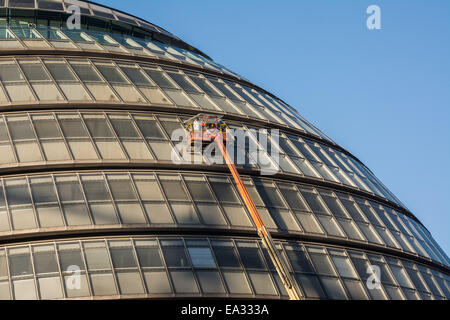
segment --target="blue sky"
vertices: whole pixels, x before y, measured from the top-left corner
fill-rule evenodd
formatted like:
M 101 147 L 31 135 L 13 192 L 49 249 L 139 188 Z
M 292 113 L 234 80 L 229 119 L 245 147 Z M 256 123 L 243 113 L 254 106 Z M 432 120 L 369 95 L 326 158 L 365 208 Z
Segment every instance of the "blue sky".
M 101 3 L 137 15 L 163 27 L 208 54 L 215 60 L 281 98 L 298 109 L 300 113 L 366 164 L 389 189 L 422 221 L 445 251 L 450 255 L 450 40 L 450 1 L 446 0 L 367 0 L 279 0 L 275 1 L 237 0 L 216 1 L 196 0 L 160 0 L 142 1 L 96 0 Z M 380 6 L 382 29 L 369 31 L 366 27 L 367 7 L 373 4 Z

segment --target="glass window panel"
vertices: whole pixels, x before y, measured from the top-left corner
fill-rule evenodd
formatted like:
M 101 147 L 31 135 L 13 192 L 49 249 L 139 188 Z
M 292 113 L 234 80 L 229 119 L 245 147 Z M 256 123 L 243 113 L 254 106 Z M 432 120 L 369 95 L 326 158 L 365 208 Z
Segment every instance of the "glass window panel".
M 17 81 L 24 81 L 24 79 L 20 71 L 19 70 L 18 66 L 14 65 L 2 65 L 0 69 L 0 80 L 4 82 Z
M 145 209 L 151 223 L 154 224 L 172 224 L 173 222 L 172 216 L 171 216 L 168 208 L 166 204 L 144 204 Z
M 311 264 L 304 251 L 294 250 L 286 250 L 287 255 L 294 271 L 304 273 L 313 273 L 314 271 Z
M 167 267 L 189 267 L 189 263 L 185 252 L 184 247 L 164 247 L 162 248 Z
M 316 276 L 311 275 L 307 275 L 297 274 L 296 276 L 297 280 L 302 288 L 307 298 L 326 298 L 325 293 L 324 293 L 320 283 Z
M 327 255 L 322 254 L 312 253 L 310 251 L 310 256 L 313 263 L 318 273 L 326 275 L 335 275 L 335 273 L 331 265 L 331 263 Z
M 123 295 L 141 294 L 145 293 L 144 290 L 142 283 L 141 278 L 138 272 L 119 272 L 121 273 L 116 273 L 117 280 L 120 292 Z
M 357 276 L 348 258 L 346 257 L 336 256 L 332 255 L 331 257 L 339 273 L 342 277 L 357 278 Z
M 44 206 L 40 207 L 37 207 L 36 209 L 39 222 L 40 226 L 46 228 L 63 226 L 64 224 L 60 210 L 59 206 Z
M 330 299 L 342 300 L 346 300 L 347 299 L 345 293 L 341 284 L 338 279 L 334 278 L 322 277 L 320 279 L 324 287 L 327 294 Z
M 11 299 L 10 290 L 10 285 L 9 281 L 0 281 L 0 300 L 4 301 L 5 300 L 9 300 Z
M 215 268 L 215 263 L 210 249 L 206 247 L 202 248 L 189 247 L 188 250 L 192 263 L 194 267 L 206 267 Z
M 109 200 L 110 200 L 109 192 L 107 190 L 105 184 L 103 180 L 99 181 L 95 181 L 84 179 L 83 180 L 83 185 L 85 192 L 86 198 L 87 196 L 88 201 Z
M 163 263 L 160 255 L 159 250 L 157 247 L 137 247 L 136 250 L 138 256 L 139 262 L 141 267 L 162 267 Z
M 58 267 L 57 265 L 55 252 L 51 252 L 36 252 L 33 254 L 34 258 L 34 266 L 36 274 L 49 273 L 57 273 L 58 271 Z
M 204 181 L 186 181 L 186 184 L 189 190 L 194 201 L 210 201 L 215 202 L 215 200 L 210 190 L 207 185 Z
M 99 76 L 96 72 L 91 65 L 85 64 L 80 65 L 76 64 L 72 64 L 72 66 L 75 71 L 81 80 L 84 81 L 102 82 L 101 78 Z
M 12 285 L 13 289 L 14 297 L 17 300 L 35 300 L 37 299 L 35 290 L 36 290 L 35 286 L 34 279 L 29 279 L 25 280 L 14 280 Z
M 250 272 L 249 275 L 250 280 L 252 284 L 256 294 L 267 295 L 277 295 L 277 293 L 273 283 L 268 273 L 264 273 Z
M 145 72 L 150 76 L 152 80 L 158 84 L 158 86 L 162 87 L 163 88 L 178 88 L 170 81 L 169 80 L 166 75 L 165 75 L 160 71 L 152 69 L 144 69 Z
M 120 200 L 135 200 L 136 198 L 131 182 L 128 177 L 129 176 L 120 176 L 119 179 L 121 180 L 115 180 L 114 177 L 109 177 L 109 184 L 112 194 L 113 197 L 115 201 Z
M 210 179 L 211 185 L 216 195 L 220 202 L 240 203 L 240 202 L 236 194 L 233 189 L 232 185 L 227 181 L 223 181 Z
M 199 221 L 197 215 L 193 206 L 189 204 L 171 204 L 171 207 L 173 211 L 178 223 L 183 224 L 199 224 Z
M 87 266 L 89 270 L 111 270 L 107 249 L 104 247 L 104 243 L 85 243 L 85 255 Z M 91 247 L 95 245 L 96 247 Z M 89 245 L 89 247 L 86 246 Z
M 238 258 L 234 249 L 232 246 L 214 245 L 213 244 L 213 249 L 217 262 L 220 267 L 227 267 L 240 268 L 240 264 Z
M 168 75 L 183 89 L 187 92 L 192 92 L 197 93 L 201 92 L 191 83 L 190 83 L 186 76 L 176 73 L 169 72 Z
M 32 93 L 30 89 L 27 84 L 21 84 L 15 83 L 13 84 L 6 84 L 4 85 L 6 90 L 9 97 L 12 102 L 24 102 L 35 101 L 35 98 Z
M 29 81 L 49 81 L 50 79 L 46 72 L 41 64 L 21 64 L 21 67 L 26 77 Z
M 400 286 L 408 288 L 414 288 L 411 283 L 404 269 L 398 266 L 395 266 L 391 264 L 390 267 L 393 274 Z
M 89 214 L 85 205 L 83 204 L 65 204 L 61 207 L 63 207 L 63 211 L 68 225 L 71 226 L 79 226 L 92 224 L 89 217 Z
M 118 70 L 117 68 L 113 66 L 97 65 L 96 65 L 101 74 L 103 75 L 106 80 L 112 83 L 128 83 L 128 82 Z
M 25 208 L 23 209 L 10 209 L 13 229 L 18 230 L 35 229 L 36 227 L 36 223 L 33 211 L 31 208 Z
M 33 197 L 33 199 L 35 203 L 39 203 L 56 202 L 57 200 L 55 191 L 53 183 L 51 179 L 38 179 L 40 178 L 31 181 L 31 189 Z
M 47 63 L 46 66 L 53 77 L 56 81 L 77 81 L 75 77 L 67 65 L 62 63 Z
M 26 204 L 32 203 L 29 194 L 27 185 L 25 180 L 9 180 L 11 181 L 7 181 L 5 186 L 6 194 L 7 199 L 10 206 Z
M 231 225 L 236 226 L 252 227 L 252 224 L 246 212 L 243 207 L 231 206 L 225 206 L 224 204 L 223 208 L 224 212 L 231 224 Z
M 191 271 L 170 271 L 170 276 L 171 276 L 174 287 L 176 293 L 198 293 L 198 288 L 195 282 L 194 277 Z
M 115 248 L 110 248 L 110 253 L 114 268 L 133 268 L 137 267 L 133 252 L 131 247 L 113 247 Z
M 61 270 L 63 272 L 67 272 L 69 271 L 71 266 L 77 266 L 80 270 L 84 270 L 84 264 L 82 259 L 80 250 L 78 246 L 78 244 L 76 244 L 73 249 L 69 250 L 65 250 L 59 249 L 59 258 Z
M 323 231 L 322 231 L 320 226 L 315 218 L 313 214 L 306 213 L 300 212 L 295 212 L 296 216 L 301 224 L 303 229 L 305 232 L 314 233 L 319 233 L 323 234 Z
M 128 67 L 121 66 L 122 71 L 126 74 L 129 79 L 136 85 L 153 85 L 153 84 L 140 70 L 136 68 Z
M 115 213 L 115 212 L 114 208 L 112 204 L 91 204 L 90 207 L 91 211 L 94 221 L 95 224 L 100 225 L 109 225 L 118 224 L 119 222 Z
M 189 200 L 180 180 L 161 180 L 161 184 L 164 190 L 166 195 L 169 200 Z
M 31 162 L 42 161 L 42 157 L 39 148 L 38 144 L 35 142 L 21 142 L 19 143 L 15 143 L 16 150 L 19 160 L 19 162 Z
M 91 274 L 90 276 L 93 294 L 96 296 L 106 296 L 115 295 L 117 294 L 114 282 L 113 275 L 108 273 L 106 274 L 101 273 L 99 274 Z
M 9 253 L 9 264 L 10 274 L 12 277 L 17 276 L 21 276 L 33 274 L 32 269 L 30 254 L 28 248 L 21 248 L 16 250 L 16 252 L 12 252 L 12 249 Z
M 286 200 L 291 208 L 297 210 L 305 211 L 309 211 L 306 206 L 298 191 L 294 189 L 291 189 L 280 187 L 280 190 Z
M 274 208 L 270 208 L 269 210 L 270 214 L 274 219 L 279 229 L 287 231 L 288 230 L 299 230 L 299 228 L 291 212 L 287 210 L 282 210 Z
M 80 284 L 79 288 L 75 287 L 71 284 L 73 276 L 71 275 L 64 276 L 65 289 L 67 297 L 70 298 L 74 298 L 85 297 L 90 295 L 89 293 L 87 280 L 86 275 L 82 274 L 80 275 L 79 276 L 79 282 Z
M 313 193 L 307 192 L 302 191 L 302 194 L 307 202 L 309 206 L 314 213 L 320 213 L 329 215 L 328 214 L 328 213 L 320 199 L 318 195 Z
M 224 288 L 217 272 L 213 271 L 197 271 L 196 273 L 201 289 L 203 293 L 225 293 L 225 289 Z
M 328 235 L 330 235 L 338 237 L 342 237 L 344 236 L 340 230 L 335 220 L 329 216 L 317 215 L 317 217 L 320 222 Z
M 153 271 L 151 272 L 144 272 L 144 277 L 149 293 L 156 294 L 158 294 L 171 293 L 172 291 L 165 271 Z
M 121 220 L 123 224 L 145 224 L 146 222 L 141 206 L 137 203 L 120 203 L 116 204 Z
M 224 271 L 223 274 L 224 279 L 226 283 L 228 290 L 231 294 L 251 294 L 251 291 L 246 278 L 243 272 L 238 272 Z
M 166 139 L 160 127 L 155 120 L 143 120 L 137 119 L 136 122 L 139 128 L 143 134 L 145 138 L 149 139 L 166 140 Z
M 212 225 L 226 225 L 226 221 L 225 221 L 221 212 L 220 211 L 218 206 L 214 204 L 197 204 L 197 208 L 202 219 L 205 224 Z
M 157 159 L 159 160 L 172 161 L 172 156 L 176 157 L 176 153 L 172 154 L 174 150 L 171 145 L 167 142 L 152 142 L 148 143 L 150 144 L 152 150 L 156 156 Z
M 264 263 L 260 254 L 259 250 L 256 246 L 256 244 L 254 248 L 251 244 L 241 243 L 238 246 L 238 250 L 245 268 L 254 269 L 265 269 Z

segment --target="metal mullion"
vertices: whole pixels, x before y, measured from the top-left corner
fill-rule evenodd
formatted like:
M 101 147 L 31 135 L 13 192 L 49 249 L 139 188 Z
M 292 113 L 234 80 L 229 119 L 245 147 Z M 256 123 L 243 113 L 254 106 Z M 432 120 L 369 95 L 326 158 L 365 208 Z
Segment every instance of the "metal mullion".
M 223 276 L 222 271 L 218 263 L 213 247 L 211 243 L 211 239 L 209 236 L 206 240 L 208 244 L 210 250 L 216 267 L 215 269 L 218 275 L 224 289 L 224 294 L 228 295 L 229 294 L 224 277 Z
M 64 62 L 78 82 L 78 84 L 80 84 L 91 99 L 91 101 L 97 102 L 97 101 L 86 85 L 81 79 L 75 71 L 72 66 L 71 63 L 69 63 L 68 59 L 64 57 L 62 60 Z
M 120 288 L 118 282 L 116 274 L 117 271 L 115 267 L 114 266 L 111 255 L 109 242 L 112 240 L 106 238 L 101 240 L 104 241 L 104 242 L 111 268 L 111 272 L 113 277 L 113 279 L 116 289 L 116 295 L 122 296 L 121 295 Z M 133 242 L 131 238 L 127 238 L 131 241 L 129 242 Z
M 288 209 L 289 212 L 294 219 L 295 222 L 297 222 L 297 227 L 301 227 L 299 228 L 303 230 L 303 226 L 298 222 L 296 217 L 295 216 L 294 211 L 289 205 L 289 204 L 284 197 L 276 181 L 272 181 L 271 183 L 272 183 L 277 191 L 279 196 L 283 202 L 285 206 L 285 207 L 281 209 Z M 269 213 L 270 215 L 270 212 Z
M 13 60 L 22 76 L 24 79 L 24 81 L 28 86 L 31 91 L 32 94 L 35 100 L 35 101 L 39 103 L 40 101 L 30 82 L 23 71 L 19 63 L 17 58 L 13 58 Z
M 13 39 L 17 40 L 20 44 L 21 46 L 22 44 L 22 49 L 28 49 L 28 46 L 26 46 L 22 39 L 15 34 L 11 29 L 9 26 L 6 30 L 8 31 L 14 36 Z
M 9 208 L 8 207 L 8 201 L 5 186 L 3 180 L 4 179 L 0 179 L 0 192 L 3 192 L 5 201 L 5 209 L 8 221 L 9 229 L 11 232 L 15 232 L 14 231 L 12 223 L 12 219 Z
M 270 268 L 263 250 L 265 249 L 261 243 L 261 241 L 260 240 L 256 240 L 256 244 L 259 252 L 260 252 L 261 258 L 266 269 L 265 271 L 268 273 L 270 278 L 272 282 L 272 284 L 278 296 L 282 296 L 281 290 L 278 289 L 278 286 L 276 281 L 273 276 L 272 271 Z M 278 251 L 276 247 L 276 243 L 275 245 L 275 250 L 277 250 Z
M 34 217 L 37 229 L 40 229 L 40 223 L 38 218 L 37 209 L 34 202 L 34 198 L 32 193 L 31 190 L 31 185 L 29 176 L 25 176 L 24 178 L 26 182 L 28 191 L 30 196 L 31 205 L 33 213 L 34 213 Z
M 157 172 L 153 172 L 154 177 L 157 184 L 160 189 L 160 191 L 162 195 L 172 219 L 175 225 L 179 225 L 178 220 L 177 220 L 172 208 L 172 207 L 167 197 L 163 188 L 160 180 L 158 174 L 155 173 Z
M 134 119 L 135 115 L 131 113 L 128 113 L 130 121 L 131 121 L 134 126 L 136 130 L 136 131 L 149 151 L 151 156 L 152 156 L 153 160 L 157 160 L 157 158 L 144 135 L 142 134 L 141 130 Z M 156 119 L 156 117 L 152 114 L 153 118 Z M 154 121 L 158 124 L 157 120 Z
M 7 247 L 4 247 L 5 257 L 6 266 L 7 270 L 7 277 L 9 285 L 9 292 L 11 300 L 15 299 L 14 298 L 13 291 L 12 286 L 13 288 L 13 283 L 11 273 L 10 275 L 9 257 L 9 251 Z
M 105 119 L 105 120 L 110 128 L 112 133 L 113 133 L 114 137 L 119 145 L 120 148 L 125 156 L 128 156 L 129 159 L 128 160 L 132 161 L 131 156 L 129 156 L 129 155 L 122 143 L 110 120 L 108 114 L 105 112 L 102 113 Z
M 230 239 L 233 244 L 233 248 L 237 254 L 237 257 L 239 262 L 241 266 L 241 270 L 244 274 L 244 276 L 246 279 L 252 295 L 256 296 L 257 294 L 253 286 L 247 271 L 247 268 L 245 267 L 241 257 L 241 255 L 238 249 L 238 246 L 236 240 L 236 239 L 231 238 L 233 239 Z M 256 241 L 258 240 L 254 240 L 252 241 Z
M 87 286 L 89 293 L 90 297 L 94 297 L 93 291 L 91 283 L 91 279 L 90 275 L 91 275 L 87 265 L 87 260 L 86 260 L 84 244 L 85 241 L 81 240 L 79 240 L 75 241 L 79 244 L 81 258 L 83 263 L 86 277 Z
M 176 292 L 170 276 L 169 268 L 167 265 L 163 250 L 162 249 L 161 241 L 160 237 L 155 237 L 155 238 L 160 255 L 162 259 L 164 271 L 165 271 L 168 282 L 171 289 L 171 294 L 175 296 Z
M 194 280 L 197 286 L 198 292 L 199 295 L 203 295 L 203 294 L 200 283 L 197 277 L 193 263 L 187 246 L 185 237 L 181 237 L 185 252 L 187 258 L 190 263 L 190 268 L 193 275 Z
M 7 117 L 3 115 L 0 115 L 0 118 L 2 118 L 5 125 L 5 128 L 9 141 L 13 154 L 14 158 L 16 163 L 20 163 L 17 153 L 16 147 L 10 133 Z
M 75 113 L 78 115 L 83 127 L 85 130 L 88 136 L 88 138 L 93 146 L 95 152 L 96 152 L 98 159 L 102 161 L 103 163 L 103 157 L 102 157 L 98 147 L 97 146 L 94 139 L 91 134 L 85 122 L 83 114 L 79 111 Z
M 223 208 L 222 207 L 221 203 L 217 197 L 211 185 L 207 176 L 203 174 L 202 175 L 202 176 L 206 184 L 210 190 L 212 195 L 216 202 L 215 204 L 216 204 L 219 209 L 219 210 L 222 215 L 222 216 L 229 227 L 233 227 L 232 226 L 231 222 L 226 215 Z
M 60 261 L 57 247 L 56 242 L 52 242 L 56 258 L 56 260 L 58 271 L 60 278 L 60 283 L 62 291 L 63 297 L 64 299 L 68 299 L 67 298 L 64 286 L 64 279 L 62 271 L 60 267 Z
M 75 157 L 66 138 L 58 120 L 58 115 L 56 112 L 52 112 L 52 115 L 54 119 L 56 127 L 61 136 L 61 138 L 68 151 L 69 155 L 71 158 L 71 160 L 75 160 Z
M 145 219 L 147 225 L 151 225 L 151 223 L 149 219 L 144 206 L 144 202 L 141 198 L 134 180 L 133 174 L 132 173 L 128 171 L 127 174 L 130 180 L 131 185 L 135 194 L 137 201 L 138 201 L 142 211 L 144 215 L 144 219 Z
M 68 227 L 68 223 L 67 223 L 66 219 L 62 206 L 60 199 L 58 190 L 56 185 L 56 181 L 54 175 L 55 174 L 51 174 L 50 176 L 52 180 L 53 186 L 56 196 L 58 204 L 63 221 L 66 228 Z
M 92 226 L 94 226 L 96 225 L 94 220 L 92 214 L 89 203 L 86 196 L 80 173 L 76 172 L 78 173 L 75 173 L 75 176 L 77 179 L 84 202 L 89 218 L 90 221 Z M 86 270 L 87 272 L 87 269 Z
M 399 291 L 405 300 L 407 300 L 406 297 L 406 296 L 403 292 L 402 288 L 398 282 L 397 278 L 396 278 L 391 269 L 391 267 L 389 263 L 386 260 L 384 256 L 380 255 L 380 256 L 382 259 L 382 260 L 386 266 L 388 270 L 388 272 L 394 281 L 395 286 L 399 289 L 400 289 Z M 380 281 L 381 283 L 381 278 Z
M 346 295 L 347 300 L 352 300 L 350 295 L 346 287 L 343 279 L 332 258 L 333 255 L 329 252 L 329 248 L 328 247 L 324 247 L 326 253 L 324 254 L 329 257 L 328 258 L 331 264 L 331 266 L 337 276 L 337 278 L 342 287 L 343 290 L 345 295 Z M 349 260 L 350 260 L 348 257 L 346 258 Z
M 119 213 L 116 203 L 115 199 L 113 196 L 111 189 L 109 185 L 109 182 L 105 173 L 106 172 L 101 172 L 101 176 L 103 177 L 105 186 L 110 197 L 110 200 L 112 204 L 116 214 L 116 216 L 121 226 L 123 225 L 122 220 Z
M 34 124 L 30 115 L 31 114 L 27 112 L 26 115 L 30 123 L 31 130 L 32 130 L 35 137 L 34 140 L 37 144 L 41 154 L 41 159 L 42 157 L 43 161 L 48 161 L 45 156 L 45 154 L 42 148 L 41 142 L 35 129 Z
M 343 250 L 345 251 L 346 256 L 349 261 L 350 265 L 352 266 L 353 270 L 357 276 L 357 278 L 359 282 L 361 285 L 363 291 L 368 299 L 368 300 L 372 300 L 372 298 L 368 291 L 368 290 L 364 284 L 364 282 L 362 278 L 360 276 L 353 262 L 353 260 L 350 256 L 347 249 Z
M 324 294 L 328 297 L 328 295 L 320 279 L 319 273 L 317 271 L 312 259 L 311 260 L 310 254 L 307 248 L 303 243 L 302 246 L 302 247 L 304 250 L 305 257 L 309 260 L 308 261 L 314 272 L 314 276 L 317 278 L 318 282 L 317 282 L 321 289 Z
M 180 157 L 178 154 L 178 150 L 174 144 L 171 139 L 172 138 L 168 136 L 168 134 L 164 128 L 164 127 L 161 123 L 158 116 L 153 115 L 155 120 L 157 124 L 161 130 L 163 134 L 166 138 L 166 140 L 172 148 L 172 151 L 176 150 L 177 152 L 176 156 L 180 159 Z M 156 158 L 155 156 L 155 160 L 159 160 Z M 202 156 L 203 158 L 203 155 Z M 182 161 L 182 158 L 181 159 Z
M 3 84 L 3 81 L 0 80 L 0 93 L 3 89 L 3 91 L 7 100 L 8 105 L 9 104 L 13 102 L 12 101 L 6 89 Z
M 130 238 L 131 243 L 131 247 L 134 257 L 136 260 L 137 264 L 136 264 L 141 281 L 142 287 L 144 290 L 145 294 L 148 294 L 144 276 L 143 275 L 142 267 L 141 267 L 138 255 L 136 249 L 135 243 L 135 239 L 134 238 Z
M 37 275 L 36 274 L 34 262 L 34 253 L 32 249 L 33 248 L 31 244 L 27 244 L 28 249 L 30 254 L 31 266 L 32 268 L 33 278 L 35 285 L 35 292 L 37 300 L 41 300 L 39 292 L 38 279 Z
M 91 59 L 87 59 L 89 65 L 95 70 L 98 75 L 109 88 L 113 93 L 119 100 L 119 102 L 124 103 L 126 103 L 114 88 L 112 84 L 107 81 L 103 74 L 98 70 L 97 66 L 93 63 Z
M 195 202 L 184 179 L 183 174 L 179 173 L 178 174 L 180 178 L 180 181 L 182 185 L 185 190 L 188 197 L 192 206 L 193 206 L 195 212 L 201 224 L 205 225 L 205 222 L 204 224 L 203 219 L 198 210 Z
M 49 48 L 56 49 L 40 32 L 34 27 L 33 27 L 29 29 L 33 31 L 38 35 L 37 39 L 41 40 L 48 45 Z M 54 13 L 56 13 L 55 11 Z
M 65 98 L 65 101 L 67 101 L 69 100 L 62 90 L 61 89 L 56 81 L 51 74 L 46 65 L 43 61 L 41 57 L 38 57 L 38 60 L 42 66 L 51 81 L 55 86 L 60 95 L 64 98 Z

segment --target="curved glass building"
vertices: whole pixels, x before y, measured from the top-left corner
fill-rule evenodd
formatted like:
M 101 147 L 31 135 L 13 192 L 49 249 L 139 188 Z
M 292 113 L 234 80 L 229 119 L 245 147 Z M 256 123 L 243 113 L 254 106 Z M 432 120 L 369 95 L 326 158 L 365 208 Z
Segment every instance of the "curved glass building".
M 250 150 L 240 149 L 246 160 L 238 168 L 248 189 L 304 299 L 449 299 L 450 260 L 419 220 L 356 158 L 299 115 L 296 110 L 277 97 L 215 62 L 207 55 L 160 27 L 128 14 L 87 1 L 67 0 L 0 0 L 0 299 L 91 299 L 203 297 L 288 299 L 287 294 L 257 235 L 255 227 L 225 165 L 200 162 L 174 162 L 172 157 L 179 141 L 172 135 L 186 120 L 200 113 L 219 115 L 231 128 L 245 130 L 248 140 L 258 141 L 259 129 L 279 130 L 277 137 L 269 136 L 266 148 L 257 143 L 259 156 L 278 164 L 277 171 L 265 176 Z M 67 10 L 72 4 L 80 8 L 80 29 L 69 27 Z M 270 157 L 275 149 L 278 155 L 276 161 Z

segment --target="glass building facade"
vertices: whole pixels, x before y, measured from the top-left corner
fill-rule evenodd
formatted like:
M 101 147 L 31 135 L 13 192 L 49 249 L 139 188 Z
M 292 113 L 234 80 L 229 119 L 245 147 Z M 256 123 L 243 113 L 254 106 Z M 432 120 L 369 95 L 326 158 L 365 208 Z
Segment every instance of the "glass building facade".
M 0 0 L 0 299 L 110 299 L 198 297 L 288 299 L 287 294 L 256 232 L 255 227 L 226 166 L 212 163 L 205 157 L 198 163 L 174 163 L 171 154 L 180 154 L 173 131 L 183 128 L 183 122 L 200 113 L 220 115 L 232 129 L 242 129 L 257 146 L 259 156 L 278 165 L 275 175 L 261 176 L 262 169 L 247 146 L 241 150 L 246 162 L 238 166 L 246 186 L 296 282 L 297 289 L 303 299 L 415 299 L 442 300 L 450 298 L 450 260 L 419 220 L 357 158 L 337 144 L 285 102 L 214 61 L 205 54 L 160 27 L 122 12 L 86 1 L 68 0 Z M 81 30 L 69 30 L 66 25 L 71 4 L 81 8 Z M 267 146 L 258 144 L 258 129 L 279 129 L 279 137 L 269 136 Z M 373 289 L 370 270 L 374 265 L 380 269 L 380 284 Z M 75 265 L 78 285 L 73 286 Z M 271 157 L 275 149 L 279 155 L 278 161 Z

